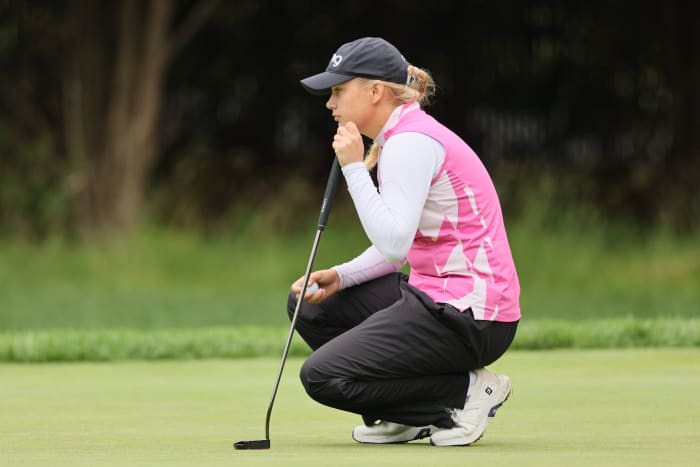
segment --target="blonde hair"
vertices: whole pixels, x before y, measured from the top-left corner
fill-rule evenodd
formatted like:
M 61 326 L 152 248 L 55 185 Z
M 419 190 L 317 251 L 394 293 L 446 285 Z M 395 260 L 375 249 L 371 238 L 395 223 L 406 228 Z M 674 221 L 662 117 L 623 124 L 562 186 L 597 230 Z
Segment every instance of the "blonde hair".
M 401 84 L 382 81 L 383 85 L 388 87 L 396 104 L 400 105 L 416 101 L 422 107 L 427 106 L 434 95 L 436 90 L 435 82 L 429 72 L 413 65 L 409 65 L 407 69 L 408 79 L 408 84 Z M 368 170 L 370 170 L 375 167 L 378 161 L 379 147 L 376 143 L 373 143 L 367 153 L 364 163 Z M 370 83 L 375 80 L 369 80 Z

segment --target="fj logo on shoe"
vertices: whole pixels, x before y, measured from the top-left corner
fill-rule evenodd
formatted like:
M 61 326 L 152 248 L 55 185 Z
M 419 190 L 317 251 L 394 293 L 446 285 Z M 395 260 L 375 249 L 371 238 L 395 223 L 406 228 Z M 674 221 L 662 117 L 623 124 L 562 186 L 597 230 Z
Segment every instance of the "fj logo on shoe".
M 491 395 L 493 391 L 492 388 L 488 387 L 487 388 L 486 386 L 485 391 L 488 395 Z

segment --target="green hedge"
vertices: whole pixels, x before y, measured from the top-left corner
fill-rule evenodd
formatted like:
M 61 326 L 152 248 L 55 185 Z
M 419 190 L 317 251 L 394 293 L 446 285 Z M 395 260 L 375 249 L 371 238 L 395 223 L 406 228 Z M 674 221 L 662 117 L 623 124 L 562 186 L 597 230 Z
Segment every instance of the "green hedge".
M 512 348 L 531 350 L 565 348 L 615 348 L 638 347 L 700 347 L 700 319 L 690 318 L 644 319 L 628 318 L 626 319 L 607 319 L 584 321 L 550 320 L 537 320 L 521 323 Z
M 128 360 L 231 358 L 281 356 L 289 328 L 243 327 L 155 330 L 60 330 L 16 332 L 0 334 L 0 361 L 9 362 L 102 361 Z M 521 323 L 512 349 L 539 350 L 569 348 L 673 347 L 700 347 L 700 319 L 679 319 L 629 319 L 586 321 L 538 320 Z M 310 351 L 296 333 L 289 353 L 294 356 L 306 356 Z

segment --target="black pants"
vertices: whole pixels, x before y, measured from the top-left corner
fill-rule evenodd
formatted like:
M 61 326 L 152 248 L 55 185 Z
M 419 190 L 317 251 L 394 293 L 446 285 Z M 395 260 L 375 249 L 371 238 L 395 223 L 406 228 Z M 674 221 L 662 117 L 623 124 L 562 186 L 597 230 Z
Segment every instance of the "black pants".
M 437 304 L 425 294 L 407 283 L 405 274 L 395 273 L 338 292 L 318 305 L 303 303 L 295 329 L 314 351 L 301 368 L 301 380 L 307 392 L 314 400 L 331 407 L 360 414 L 368 425 L 379 419 L 413 426 L 432 425 L 447 428 L 454 426 L 448 409 L 464 407 L 469 381 L 468 372 L 492 363 L 506 351 L 515 335 L 517 324 L 475 320 L 470 310 L 462 312 L 447 304 Z M 296 298 L 290 293 L 287 311 L 292 318 L 296 305 Z

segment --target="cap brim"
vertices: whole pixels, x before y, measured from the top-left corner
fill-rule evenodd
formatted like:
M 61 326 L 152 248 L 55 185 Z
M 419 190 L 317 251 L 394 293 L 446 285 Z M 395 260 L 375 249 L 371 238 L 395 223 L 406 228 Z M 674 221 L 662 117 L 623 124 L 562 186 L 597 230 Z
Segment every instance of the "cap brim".
M 320 95 L 327 94 L 332 87 L 347 81 L 353 78 L 353 76 L 335 73 L 323 72 L 304 79 L 299 81 L 303 88 L 308 92 L 315 95 Z

